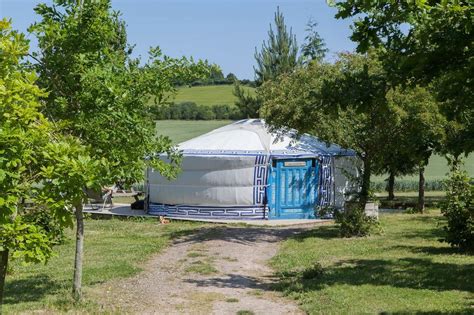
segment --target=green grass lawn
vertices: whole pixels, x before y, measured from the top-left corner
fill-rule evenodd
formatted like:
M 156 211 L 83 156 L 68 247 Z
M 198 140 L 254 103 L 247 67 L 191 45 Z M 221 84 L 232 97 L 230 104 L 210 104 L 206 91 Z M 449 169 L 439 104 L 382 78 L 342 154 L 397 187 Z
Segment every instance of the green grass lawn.
M 437 210 L 428 215 L 388 214 L 380 216 L 384 234 L 364 238 L 343 239 L 338 237 L 338 232 L 336 226 L 321 226 L 284 242 L 278 254 L 272 259 L 272 266 L 280 273 L 280 281 L 276 288 L 300 303 L 303 310 L 311 314 L 411 314 L 415 313 L 428 314 L 461 313 L 472 314 L 474 309 L 474 257 L 457 253 L 445 243 L 439 242 L 442 218 Z
M 77 306 L 76 310 L 91 312 L 98 312 L 98 306 L 93 302 L 93 298 L 87 294 L 89 289 L 95 285 L 115 278 L 128 277 L 141 271 L 141 266 L 151 255 L 159 252 L 166 247 L 173 238 L 190 233 L 204 224 L 176 221 L 166 225 L 159 225 L 156 219 L 126 220 L 111 219 L 113 220 L 86 220 L 83 282 L 85 293 L 85 302 Z M 50 260 L 47 265 L 32 265 L 24 266 L 15 262 L 12 263 L 13 269 L 7 276 L 4 312 L 9 313 L 31 312 L 35 310 L 50 311 L 71 311 L 74 306 L 71 296 L 74 254 L 75 244 L 72 231 L 68 231 L 66 243 L 55 248 L 57 255 Z
M 228 124 L 232 123 L 232 121 L 228 120 L 190 121 L 178 120 L 160 120 L 156 122 L 157 134 L 162 135 L 170 137 L 175 144 L 179 143 L 201 135 L 210 131 Z
M 234 85 L 213 85 L 211 86 L 207 86 L 185 87 L 179 88 L 175 100 L 176 103 L 184 102 L 189 101 L 194 102 L 199 105 L 207 105 L 211 106 L 214 105 L 223 104 L 234 105 L 236 98 L 233 94 Z M 244 86 L 243 88 L 249 92 L 254 93 L 254 88 Z

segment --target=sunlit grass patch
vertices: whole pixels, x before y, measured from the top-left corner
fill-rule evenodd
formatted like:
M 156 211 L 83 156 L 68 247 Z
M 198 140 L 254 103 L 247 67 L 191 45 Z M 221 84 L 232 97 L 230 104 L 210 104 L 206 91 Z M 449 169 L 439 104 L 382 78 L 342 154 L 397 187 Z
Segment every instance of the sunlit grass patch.
M 438 241 L 442 234 L 440 225 L 444 222 L 438 211 L 433 210 L 427 215 L 391 214 L 381 215 L 381 224 L 385 233 L 364 238 L 343 239 L 338 237 L 337 226 L 321 226 L 285 241 L 279 253 L 272 260 L 272 265 L 278 272 L 280 281 L 274 288 L 299 301 L 304 311 L 312 314 L 325 313 L 401 313 L 432 312 L 471 313 L 474 302 L 474 283 L 469 280 L 474 272 L 474 257 L 457 253 L 446 244 Z

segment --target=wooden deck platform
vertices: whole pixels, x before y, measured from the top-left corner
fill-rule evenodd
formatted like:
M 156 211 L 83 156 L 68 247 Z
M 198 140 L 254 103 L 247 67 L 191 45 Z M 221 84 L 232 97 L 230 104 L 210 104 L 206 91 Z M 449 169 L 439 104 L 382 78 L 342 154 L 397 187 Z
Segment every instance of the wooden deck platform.
M 173 220 L 178 220 L 204 222 L 222 224 L 244 224 L 254 226 L 282 226 L 305 225 L 313 225 L 328 224 L 333 222 L 333 220 L 311 219 L 293 219 L 271 220 L 238 220 L 216 219 L 186 218 L 170 218 Z M 157 218 L 157 216 L 149 215 L 143 210 L 132 210 L 128 204 L 115 204 L 110 208 L 106 208 L 102 210 L 95 210 L 88 207 L 84 207 L 84 212 L 91 214 L 94 216 L 105 217 L 111 217 L 115 216 L 120 217 L 140 217 Z

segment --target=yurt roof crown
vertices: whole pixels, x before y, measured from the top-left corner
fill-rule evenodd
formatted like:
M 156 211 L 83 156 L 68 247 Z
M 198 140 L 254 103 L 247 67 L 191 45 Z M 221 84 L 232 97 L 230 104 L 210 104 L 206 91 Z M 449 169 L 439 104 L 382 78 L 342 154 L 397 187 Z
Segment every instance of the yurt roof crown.
M 305 134 L 298 138 L 295 130 L 285 130 L 281 132 L 271 132 L 269 128 L 262 119 L 244 119 L 217 129 L 187 141 L 179 144 L 179 149 L 186 155 L 249 155 L 261 154 L 270 155 L 274 157 L 307 157 L 335 155 L 340 156 L 355 156 L 355 151 L 346 149 L 334 144 L 328 144 L 319 140 L 318 138 Z

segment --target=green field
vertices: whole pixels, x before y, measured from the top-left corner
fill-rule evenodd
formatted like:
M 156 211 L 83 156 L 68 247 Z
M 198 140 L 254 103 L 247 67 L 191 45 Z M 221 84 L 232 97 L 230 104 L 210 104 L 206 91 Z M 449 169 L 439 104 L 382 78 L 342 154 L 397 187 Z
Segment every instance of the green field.
M 162 134 L 168 136 L 176 143 L 188 140 L 227 124 L 232 123 L 232 121 L 222 120 L 200 121 L 165 120 L 157 121 L 157 126 L 158 134 Z M 443 180 L 448 171 L 448 167 L 445 158 L 436 155 L 431 157 L 428 167 L 426 169 L 426 174 L 425 176 L 427 180 Z M 466 161 L 465 166 L 471 176 L 474 176 L 474 155 L 471 155 Z M 412 180 L 416 181 L 418 179 L 416 175 L 411 176 L 407 176 L 396 179 Z M 387 176 L 374 176 L 373 181 L 383 181 Z
M 382 234 L 364 238 L 343 239 L 338 237 L 338 230 L 336 226 L 321 226 L 295 237 L 289 239 L 283 243 L 278 254 L 272 260 L 272 265 L 279 273 L 280 280 L 275 289 L 298 301 L 303 310 L 309 314 L 472 314 L 474 305 L 474 283 L 471 278 L 474 273 L 474 260 L 472 256 L 456 253 L 448 244 L 439 242 L 443 220 L 438 210 L 428 215 L 386 214 L 381 216 L 380 220 L 383 230 Z
M 157 134 L 166 136 L 170 137 L 172 141 L 176 144 L 190 139 L 198 136 L 225 125 L 232 123 L 232 121 L 228 120 L 219 120 L 199 121 L 191 120 L 193 121 L 173 120 L 160 120 L 156 122 Z
M 179 88 L 175 100 L 176 103 L 185 102 L 194 102 L 199 105 L 205 105 L 210 106 L 214 105 L 223 104 L 234 105 L 236 98 L 233 94 L 234 85 L 214 85 L 212 86 L 207 86 L 185 87 Z M 251 91 L 253 94 L 253 88 L 248 87 L 244 87 L 247 91 Z
M 426 168 L 426 176 L 425 176 L 427 180 L 441 180 L 445 178 L 448 171 L 448 167 L 446 159 L 444 157 L 437 155 L 433 155 L 430 159 L 427 167 Z M 474 176 L 474 156 L 472 153 L 465 161 L 465 168 L 471 176 Z M 418 174 L 408 176 L 404 176 L 396 179 L 401 180 L 418 180 Z M 387 176 L 374 176 L 374 180 L 385 180 Z

